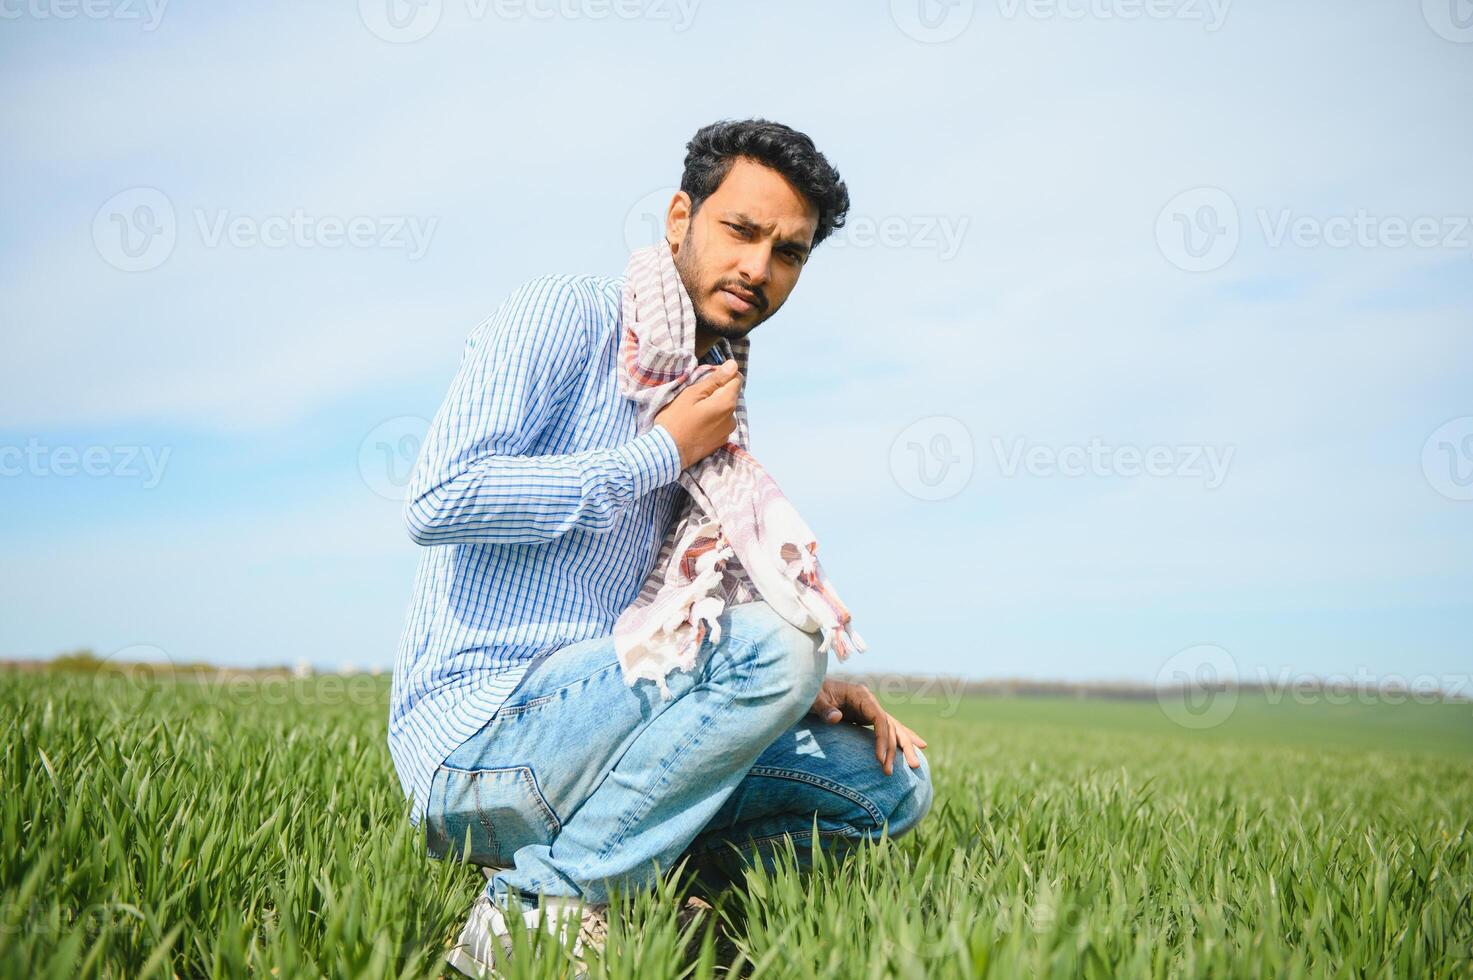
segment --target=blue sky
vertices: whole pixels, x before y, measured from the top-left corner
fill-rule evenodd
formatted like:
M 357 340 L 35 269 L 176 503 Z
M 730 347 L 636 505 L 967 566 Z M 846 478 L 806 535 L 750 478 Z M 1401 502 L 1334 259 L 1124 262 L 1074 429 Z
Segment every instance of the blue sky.
M 808 132 L 847 179 L 853 200 L 849 227 L 816 251 L 787 307 L 756 331 L 748 393 L 755 451 L 817 531 L 824 563 L 871 648 L 854 667 L 995 676 L 1150 679 L 1182 648 L 1218 644 L 1245 675 L 1369 671 L 1378 676 L 1467 676 L 1473 654 L 1473 262 L 1473 137 L 1466 122 L 1473 39 L 1435 0 L 1417 4 L 967 0 L 850 4 L 430 0 L 391 21 L 385 3 L 198 5 L 103 1 L 74 18 L 66 0 L 26 0 L 0 21 L 4 140 L 0 331 L 0 658 L 152 645 L 183 661 L 389 665 L 399 638 L 418 556 L 394 500 L 418 428 L 438 408 L 469 330 L 522 280 L 551 271 L 615 274 L 674 185 L 690 134 L 714 119 L 766 115 Z

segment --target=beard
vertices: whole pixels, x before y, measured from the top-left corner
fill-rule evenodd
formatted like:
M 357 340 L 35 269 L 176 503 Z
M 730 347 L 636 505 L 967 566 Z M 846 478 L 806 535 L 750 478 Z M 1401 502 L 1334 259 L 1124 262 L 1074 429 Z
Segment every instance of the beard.
M 735 314 L 723 310 L 721 320 L 714 320 L 703 313 L 703 304 L 709 301 L 707 292 L 700 280 L 700 261 L 693 242 L 692 230 L 689 226 L 678 251 L 673 256 L 678 273 L 694 307 L 697 329 L 707 336 L 732 340 L 741 339 L 766 318 L 758 309 L 759 316 L 752 323 L 743 323 L 737 319 Z

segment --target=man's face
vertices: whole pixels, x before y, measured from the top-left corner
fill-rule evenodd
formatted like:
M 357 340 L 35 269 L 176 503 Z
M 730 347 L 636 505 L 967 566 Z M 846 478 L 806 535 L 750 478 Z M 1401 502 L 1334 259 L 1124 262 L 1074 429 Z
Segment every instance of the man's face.
M 696 309 L 698 330 L 713 342 L 718 336 L 737 340 L 779 310 L 794 287 L 809 253 L 818 218 L 818 211 L 780 173 L 746 158 L 738 158 L 716 191 L 691 216 L 689 195 L 678 191 L 667 212 L 667 236 L 678 270 Z

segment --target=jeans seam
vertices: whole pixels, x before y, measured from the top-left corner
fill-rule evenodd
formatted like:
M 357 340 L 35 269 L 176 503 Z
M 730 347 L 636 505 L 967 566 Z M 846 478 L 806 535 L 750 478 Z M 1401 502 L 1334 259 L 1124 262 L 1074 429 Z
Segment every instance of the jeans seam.
M 566 692 L 589 681 L 598 675 L 620 668 L 620 664 L 615 662 L 569 682 L 547 693 L 525 701 L 500 706 L 492 720 L 506 717 L 513 717 L 557 699 Z
M 524 772 L 531 784 L 530 795 L 534 803 L 552 826 L 552 837 L 561 832 L 562 823 L 547 801 L 533 767 L 527 764 L 487 767 L 469 769 L 443 764 L 438 769 L 448 772 L 477 777 L 487 773 L 498 772 Z M 482 820 L 483 824 L 487 823 L 477 804 L 478 818 Z M 490 836 L 495 839 L 494 831 Z
M 605 860 L 623 842 L 631 827 L 645 816 L 649 804 L 665 776 L 676 763 L 681 755 L 691 747 L 698 744 L 702 735 L 715 723 L 717 716 L 751 685 L 753 675 L 749 672 L 742 685 L 723 702 L 716 711 L 712 711 L 700 729 L 692 733 L 677 746 L 669 761 L 661 770 L 637 806 L 621 823 L 610 843 L 601 849 L 598 856 L 599 860 Z M 729 644 L 742 643 L 741 652 L 748 653 L 753 652 L 754 644 L 731 636 Z
M 878 827 L 885 822 L 885 816 L 878 806 L 866 796 L 828 778 L 797 770 L 774 767 L 754 766 L 748 774 L 807 783 L 826 790 L 844 798 L 862 807 Z

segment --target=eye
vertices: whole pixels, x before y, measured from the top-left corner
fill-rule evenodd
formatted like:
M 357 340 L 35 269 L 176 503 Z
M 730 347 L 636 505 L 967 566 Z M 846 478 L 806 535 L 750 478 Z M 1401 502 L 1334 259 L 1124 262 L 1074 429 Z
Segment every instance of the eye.
M 738 233 L 744 236 L 750 234 L 750 230 L 744 226 L 739 225 L 729 222 L 724 223 Z

